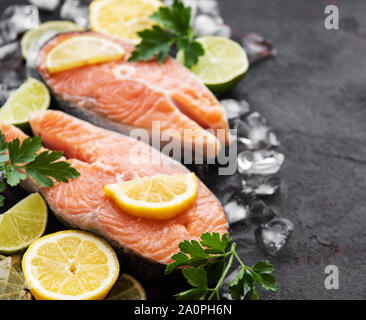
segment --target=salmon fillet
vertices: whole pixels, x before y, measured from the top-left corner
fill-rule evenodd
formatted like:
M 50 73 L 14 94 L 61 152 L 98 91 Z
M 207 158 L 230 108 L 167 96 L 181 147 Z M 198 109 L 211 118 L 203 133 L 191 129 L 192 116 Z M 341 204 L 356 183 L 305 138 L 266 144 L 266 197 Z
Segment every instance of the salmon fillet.
M 80 177 L 67 183 L 55 183 L 54 187 L 48 188 L 40 187 L 29 177 L 26 188 L 30 191 L 39 191 L 43 196 L 57 217 L 66 224 L 97 233 L 104 237 L 112 243 L 127 252 L 161 264 L 169 263 L 173 254 L 178 252 L 178 244 L 182 241 L 188 239 L 198 239 L 203 232 L 216 232 L 223 233 L 228 231 L 228 226 L 225 214 L 218 200 L 203 183 L 199 181 L 198 195 L 194 204 L 186 211 L 179 215 L 168 220 L 160 221 L 135 217 L 126 213 L 104 194 L 104 185 L 125 181 L 141 177 L 162 174 L 186 173 L 188 171 L 183 165 L 144 143 L 117 133 L 100 128 L 59 111 L 52 110 L 34 113 L 30 119 L 30 124 L 34 134 L 43 138 L 44 146 L 52 150 L 64 151 L 64 157 L 81 173 Z M 18 137 L 21 141 L 27 137 L 22 131 L 12 125 L 1 123 L 0 128 L 8 141 Z
M 113 39 L 101 34 L 91 32 L 62 34 L 56 37 L 43 47 L 38 58 L 38 68 L 42 77 L 65 111 L 102 127 L 126 134 L 137 127 L 147 130 L 151 137 L 154 121 L 159 121 L 161 131 L 169 131 L 173 137 L 174 142 L 185 148 L 197 149 L 202 146 L 204 155 L 217 155 L 221 144 L 229 142 L 228 124 L 224 108 L 220 104 L 214 96 L 195 75 L 172 58 L 168 57 L 163 64 L 158 64 L 156 60 L 152 60 L 145 62 L 126 62 L 134 48 L 132 44 L 124 41 Z M 81 67 L 52 74 L 48 73 L 45 64 L 46 56 L 56 45 L 65 40 L 77 36 L 91 36 L 107 38 L 121 45 L 126 51 L 125 58 L 100 64 Z

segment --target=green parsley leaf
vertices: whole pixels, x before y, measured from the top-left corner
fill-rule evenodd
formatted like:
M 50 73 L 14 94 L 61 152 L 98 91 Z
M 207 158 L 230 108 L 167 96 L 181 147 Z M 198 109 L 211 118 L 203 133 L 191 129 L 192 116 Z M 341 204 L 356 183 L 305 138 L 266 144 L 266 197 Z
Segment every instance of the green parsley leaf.
M 35 160 L 27 164 L 25 167 L 26 172 L 35 179 L 36 182 L 43 186 L 52 187 L 55 183 L 48 177 L 51 177 L 60 182 L 68 182 L 69 179 L 75 179 L 80 175 L 75 168 L 72 168 L 70 163 L 62 161 L 57 161 L 62 157 L 63 153 L 59 152 L 44 151 L 37 156 Z
M 12 166 L 6 165 L 4 169 L 4 175 L 6 179 L 8 184 L 13 187 L 19 184 L 20 182 L 21 181 L 26 179 L 27 178 L 25 174 L 18 171 Z
M 205 295 L 207 291 L 203 289 L 199 288 L 194 288 L 177 294 L 174 296 L 178 299 L 176 300 L 201 300 Z
M 221 259 L 217 259 L 212 261 L 208 264 L 206 269 L 208 280 L 208 286 L 210 287 L 214 287 L 219 280 L 224 271 L 225 267 L 225 260 L 226 259 L 222 258 Z
M 278 289 L 275 278 L 270 274 L 274 267 L 266 259 L 257 263 L 252 267 L 245 266 L 236 252 L 237 245 L 227 234 L 223 234 L 221 239 L 219 233 L 205 233 L 201 235 L 201 242 L 194 240 L 190 241 L 186 240 L 179 244 L 180 252 L 172 256 L 173 262 L 166 267 L 165 273 L 169 273 L 178 268 L 186 266 L 181 270 L 188 283 L 195 288 L 183 292 L 176 295 L 177 299 L 203 299 L 208 295 L 209 300 L 215 297 L 219 300 L 219 289 L 230 269 L 234 256 L 240 264 L 240 268 L 235 278 L 229 283 L 229 292 L 234 300 L 238 300 L 249 294 L 251 299 L 258 299 L 258 291 L 256 285 L 268 290 L 276 291 Z
M 253 286 L 252 289 L 249 294 L 250 294 L 250 300 L 259 300 L 258 292 L 257 287 Z
M 151 29 L 146 29 L 137 33 L 143 39 L 136 47 L 128 61 L 130 62 L 143 60 L 146 61 L 157 55 L 159 63 L 163 63 L 174 41 L 166 32 L 166 31 L 159 26 L 154 25 Z
M 276 284 L 276 280 L 274 276 L 269 274 L 263 274 L 262 277 L 262 287 L 267 290 L 276 291 L 278 291 L 278 287 Z
M 195 65 L 198 61 L 200 56 L 204 55 L 204 49 L 201 43 L 198 42 L 193 39 L 187 39 L 185 38 L 178 41 L 178 50 L 184 52 L 184 65 L 188 68 L 190 68 Z
M 256 272 L 252 270 L 251 269 L 250 273 L 253 278 L 257 284 L 260 284 L 258 285 L 262 286 L 263 280 L 262 281 L 262 276 Z
M 173 255 L 172 258 L 175 262 L 172 263 L 168 265 L 167 266 L 165 270 L 165 274 L 169 274 L 170 273 L 177 268 L 182 266 L 186 266 L 190 265 L 189 257 L 186 255 L 180 252 L 178 253 Z
M 228 239 L 228 235 L 227 233 L 223 234 L 222 239 L 220 239 L 220 237 L 219 233 L 211 233 L 213 234 L 207 233 L 205 233 L 201 235 L 201 245 L 206 247 L 208 248 L 204 251 L 207 253 L 213 253 L 211 254 L 218 253 L 225 253 L 227 249 L 232 242 L 232 240 Z
M 61 182 L 67 182 L 71 179 L 77 178 L 80 174 L 75 168 L 72 168 L 70 163 L 63 161 L 58 161 L 62 156 L 63 152 L 57 152 L 45 151 L 39 154 L 36 153 L 42 148 L 42 137 L 25 138 L 21 144 L 20 139 L 15 139 L 10 142 L 5 142 L 5 135 L 0 132 L 0 167 L 4 172 L 4 176 L 7 183 L 11 186 L 15 186 L 28 177 L 24 172 L 24 171 L 30 175 L 39 185 L 46 187 L 51 187 L 55 184 L 51 178 Z M 5 185 L 3 181 L 0 185 L 0 192 L 5 191 Z M 0 206 L 4 205 L 4 197 L 0 195 Z
M 33 161 L 37 156 L 36 152 L 42 147 L 42 137 L 35 137 L 33 138 L 27 138 L 20 144 L 20 139 L 15 139 L 8 144 L 9 156 L 11 164 L 22 164 Z
M 194 240 L 190 242 L 186 240 L 179 244 L 179 247 L 182 253 L 188 254 L 190 255 L 192 259 L 200 261 L 202 260 L 204 261 L 210 258 L 210 257 L 200 245 L 198 241 Z
M 190 284 L 194 287 L 198 287 L 198 288 L 207 290 L 208 281 L 207 278 L 207 274 L 203 267 L 204 266 L 200 266 L 196 268 L 192 267 L 184 268 L 182 272 L 184 276 L 187 280 L 189 284 Z
M 240 269 L 240 270 L 235 277 L 231 282 L 229 285 L 229 291 L 233 300 L 240 300 L 241 298 L 244 294 L 244 279 L 245 269 Z
M 272 266 L 268 260 L 262 260 L 257 263 L 252 267 L 254 271 L 255 271 L 260 274 L 271 274 L 274 270 L 273 266 Z
M 150 29 L 146 29 L 138 32 L 141 41 L 135 48 L 128 61 L 146 61 L 157 55 L 158 63 L 163 63 L 171 48 L 175 44 L 177 44 L 178 50 L 183 50 L 184 54 L 184 63 L 186 67 L 190 68 L 198 62 L 199 57 L 204 54 L 204 48 L 196 39 L 196 37 L 190 25 L 191 15 L 191 7 L 185 7 L 181 1 L 175 0 L 171 7 L 161 7 L 149 17 L 159 23 Z
M 183 3 L 179 1 L 175 0 L 171 7 L 161 7 L 154 13 L 149 17 L 156 21 L 161 25 L 165 27 L 170 32 L 177 36 L 182 36 L 187 34 L 191 30 L 190 26 L 191 12 L 191 7 L 185 7 Z

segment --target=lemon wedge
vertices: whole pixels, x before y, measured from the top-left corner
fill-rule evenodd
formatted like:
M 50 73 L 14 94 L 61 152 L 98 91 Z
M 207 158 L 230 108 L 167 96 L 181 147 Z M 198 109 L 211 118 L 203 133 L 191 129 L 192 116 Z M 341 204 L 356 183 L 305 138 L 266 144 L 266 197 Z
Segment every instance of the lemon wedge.
M 122 46 L 110 40 L 95 36 L 74 36 L 61 42 L 57 45 L 47 54 L 46 61 L 46 68 L 49 73 L 54 73 L 80 67 L 87 65 L 95 64 L 115 60 L 121 59 L 124 57 L 125 51 Z
M 119 265 L 118 260 L 114 251 L 107 242 L 91 233 L 82 231 L 72 230 L 67 230 L 45 236 L 33 242 L 24 255 L 22 261 L 22 269 L 27 284 L 33 296 L 38 300 L 99 300 L 104 298 L 113 286 L 118 278 L 119 272 Z
M 156 23 L 148 17 L 155 12 L 162 5 L 161 1 L 155 0 L 104 0 L 102 1 L 96 0 L 90 3 L 90 22 L 91 30 L 115 37 L 121 39 L 128 40 L 134 43 L 138 43 L 140 40 L 137 32 L 142 30 L 151 28 Z
M 193 172 L 188 174 L 164 175 L 160 174 L 152 177 L 146 177 L 117 184 L 108 185 L 104 187 L 106 195 L 115 201 L 118 206 L 127 213 L 137 217 L 163 220 L 171 218 L 181 213 L 190 207 L 196 199 L 198 186 L 197 180 Z

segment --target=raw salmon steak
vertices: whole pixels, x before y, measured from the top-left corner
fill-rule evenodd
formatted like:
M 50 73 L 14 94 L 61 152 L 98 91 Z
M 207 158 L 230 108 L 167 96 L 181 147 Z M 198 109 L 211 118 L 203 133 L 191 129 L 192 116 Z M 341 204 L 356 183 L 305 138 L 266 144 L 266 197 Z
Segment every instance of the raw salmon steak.
M 101 34 L 90 32 L 61 34 L 45 45 L 40 52 L 38 59 L 38 69 L 42 77 L 57 99 L 63 110 L 69 113 L 102 127 L 123 133 L 128 135 L 135 128 L 145 129 L 150 140 L 152 132 L 156 129 L 154 122 L 158 125 L 161 132 L 169 133 L 174 143 L 178 143 L 183 148 L 190 148 L 194 150 L 202 150 L 205 156 L 217 156 L 221 143 L 229 142 L 228 124 L 224 108 L 215 97 L 195 75 L 171 57 L 167 58 L 161 65 L 155 59 L 145 62 L 127 62 L 134 48 L 132 44 L 124 41 L 113 39 Z M 51 74 L 47 71 L 45 62 L 48 53 L 59 43 L 71 37 L 80 37 L 91 36 L 107 38 L 119 44 L 124 48 L 126 53 L 123 59 L 73 69 Z
M 53 188 L 40 187 L 29 176 L 24 187 L 29 191 L 41 193 L 56 216 L 67 225 L 94 232 L 104 237 L 117 247 L 126 255 L 141 258 L 148 262 L 163 265 L 171 262 L 171 256 L 179 251 L 178 244 L 184 240 L 197 239 L 205 232 L 228 232 L 228 226 L 225 214 L 218 200 L 203 183 L 199 181 L 198 194 L 196 201 L 188 210 L 170 219 L 160 221 L 135 217 L 126 213 L 105 195 L 103 187 L 105 185 L 158 174 L 172 174 L 189 172 L 183 165 L 146 144 L 115 132 L 100 128 L 59 111 L 50 110 L 34 113 L 30 119 L 30 124 L 34 134 L 43 138 L 44 146 L 51 150 L 64 151 L 64 157 L 81 173 L 80 177 L 67 183 L 56 182 Z M 9 124 L 0 123 L 0 128 L 8 141 L 18 137 L 21 141 L 27 137 L 21 130 Z

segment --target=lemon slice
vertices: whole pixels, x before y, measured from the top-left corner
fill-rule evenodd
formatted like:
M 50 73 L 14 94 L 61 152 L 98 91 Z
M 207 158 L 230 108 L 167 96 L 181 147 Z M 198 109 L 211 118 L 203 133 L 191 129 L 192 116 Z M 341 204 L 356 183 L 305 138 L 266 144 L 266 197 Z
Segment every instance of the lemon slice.
M 35 111 L 40 111 L 48 109 L 50 104 L 50 95 L 48 90 L 46 86 L 41 82 L 37 80 L 32 78 L 28 78 L 28 80 L 15 91 L 9 98 L 5 104 L 0 110 L 0 121 L 7 122 L 18 126 L 22 128 L 28 123 L 28 118 L 31 113 Z
M 22 265 L 23 273 L 27 284 L 34 297 L 39 300 L 99 300 L 104 298 L 108 293 L 118 278 L 119 270 L 119 264 L 115 253 L 108 243 L 102 239 L 88 232 L 73 230 L 67 230 L 48 235 L 41 238 L 36 241 L 31 245 L 23 256 Z
M 119 278 L 113 288 L 110 292 L 106 299 L 109 300 L 146 300 L 146 293 L 144 289 L 140 283 L 133 277 L 127 273 L 123 273 Z
M 95 0 L 90 5 L 90 25 L 92 30 L 121 39 L 128 40 L 137 44 L 140 40 L 137 34 L 141 30 L 150 28 L 156 23 L 148 17 L 155 12 L 162 5 L 161 1 L 155 0 L 102 0 L 104 1 Z
M 139 217 L 164 220 L 162 219 L 168 219 L 184 211 L 196 200 L 198 184 L 194 173 L 188 174 L 164 175 L 158 175 L 151 177 L 146 177 L 117 184 L 108 185 L 104 187 L 106 195 L 115 201 L 117 205 L 127 213 Z
M 60 33 L 66 32 L 77 31 L 81 31 L 85 30 L 85 29 L 70 21 L 64 21 L 50 21 L 43 23 L 38 27 L 30 30 L 25 33 L 21 39 L 21 44 L 22 54 L 25 59 L 27 59 L 27 55 L 28 51 L 32 44 L 37 42 L 47 33 L 53 36 Z
M 243 77 L 249 68 L 249 64 L 246 52 L 244 50 L 238 43 L 226 38 L 214 36 L 205 36 L 197 39 L 197 41 L 201 43 L 204 48 L 205 54 L 199 58 L 199 62 L 189 69 L 200 78 L 206 86 L 214 92 L 221 93 L 229 90 L 236 86 Z M 180 50 L 177 55 L 177 59 L 180 63 L 184 64 L 184 53 Z
M 74 36 L 61 42 L 52 49 L 48 54 L 46 58 L 46 67 L 49 73 L 53 73 L 63 71 L 88 65 L 100 63 L 123 58 L 125 52 L 123 47 L 112 41 L 94 36 Z
M 18 203 L 9 210 L 3 214 L 0 214 L 0 252 L 7 254 L 13 253 L 25 249 L 35 240 L 42 236 L 46 228 L 48 212 L 46 204 L 40 194 L 36 193 L 29 196 Z

